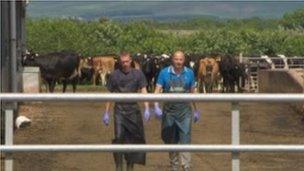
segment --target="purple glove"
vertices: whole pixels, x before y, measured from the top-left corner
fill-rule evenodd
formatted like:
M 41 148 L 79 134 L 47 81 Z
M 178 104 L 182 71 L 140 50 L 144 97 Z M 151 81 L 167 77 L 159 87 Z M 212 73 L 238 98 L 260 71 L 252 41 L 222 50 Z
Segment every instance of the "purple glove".
M 103 116 L 103 122 L 107 127 L 109 125 L 110 117 L 109 118 L 109 113 L 107 112 L 105 112 Z
M 162 117 L 162 113 L 163 114 L 161 109 L 160 108 L 158 103 L 156 103 L 154 107 L 154 111 L 156 115 L 156 117 L 160 119 Z
M 193 119 L 195 124 L 200 118 L 200 113 L 197 109 L 195 112 L 194 110 L 194 118 Z
M 144 114 L 144 118 L 146 122 L 150 119 L 150 113 L 149 108 L 145 108 Z

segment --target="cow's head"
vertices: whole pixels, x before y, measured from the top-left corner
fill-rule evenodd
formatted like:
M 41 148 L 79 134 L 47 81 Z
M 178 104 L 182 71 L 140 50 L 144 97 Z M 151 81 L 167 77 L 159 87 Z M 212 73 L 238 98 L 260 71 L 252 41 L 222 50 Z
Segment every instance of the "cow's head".
M 27 50 L 26 50 L 25 54 L 23 56 L 22 64 L 25 66 L 34 66 L 36 65 L 36 61 L 35 59 L 40 55 L 37 53 L 35 53 L 31 51 Z
M 81 67 L 87 67 L 88 68 L 93 66 L 93 62 L 92 57 L 82 57 L 81 60 L 80 64 L 81 62 Z
M 213 66 L 211 62 L 210 64 L 209 60 L 206 66 L 206 73 L 207 75 L 211 75 L 213 70 Z
M 189 62 L 189 66 L 193 69 L 195 65 L 195 61 L 190 60 L 192 61 Z
M 215 57 L 216 62 L 221 62 L 221 58 L 222 59 L 220 55 L 219 55 Z

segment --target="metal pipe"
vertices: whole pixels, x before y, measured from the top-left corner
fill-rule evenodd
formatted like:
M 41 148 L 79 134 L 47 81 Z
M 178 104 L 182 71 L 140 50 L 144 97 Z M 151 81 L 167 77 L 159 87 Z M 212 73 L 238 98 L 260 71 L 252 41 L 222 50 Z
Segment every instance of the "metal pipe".
M 10 43 L 11 57 L 11 61 L 10 65 L 11 69 L 11 80 L 12 92 L 17 92 L 17 52 L 17 43 L 16 36 L 17 38 L 16 31 L 16 4 L 15 0 L 11 0 L 10 3 L 10 31 L 11 29 L 10 38 Z
M 214 152 L 218 153 L 227 152 L 234 152 L 232 153 L 241 152 L 304 152 L 304 145 L 154 145 L 156 144 L 150 145 L 137 145 L 126 144 L 122 145 L 0 145 L 0 151 L 5 152 L 168 152 L 172 151 L 185 152 Z
M 11 0 L 10 3 L 10 67 L 11 71 L 10 75 L 11 87 L 11 92 L 16 92 L 18 91 L 17 78 L 17 37 L 16 16 L 16 2 L 15 0 Z M 12 144 L 13 142 L 13 131 L 12 133 L 13 127 L 13 110 L 7 110 L 5 115 L 6 119 L 5 124 L 5 144 Z M 10 153 L 5 158 L 5 171 L 12 171 L 13 169 L 13 159 Z M 17 108 L 17 104 L 18 103 L 14 102 L 12 104 L 13 108 Z
M 243 56 L 242 58 L 247 60 L 247 59 L 251 60 L 255 60 L 262 59 L 261 57 L 253 57 Z M 292 57 L 285 57 L 288 59 L 303 59 L 303 57 L 299 57 L 296 56 Z M 271 59 L 280 59 L 282 58 L 276 57 L 268 57 Z
M 240 118 L 239 103 L 237 102 L 232 102 L 231 107 L 232 108 L 231 113 L 231 133 L 232 131 L 231 137 L 232 145 L 239 145 L 240 143 Z M 230 155 L 232 155 L 232 171 L 239 171 L 240 169 L 240 161 L 239 154 L 238 152 L 234 152 Z
M 5 110 L 5 145 L 12 145 L 13 143 L 13 110 Z M 13 159 L 12 154 L 6 154 L 5 157 L 5 171 L 13 171 Z
M 87 101 L 117 101 L 121 102 L 142 101 L 194 101 L 217 102 L 293 102 L 304 101 L 304 94 L 148 94 L 126 93 L 106 93 L 102 94 L 82 93 L 75 94 L 71 93 L 61 94 L 58 93 L 54 94 L 49 94 L 45 93 L 39 94 L 12 93 L 11 93 L 0 93 L 0 100 L 11 102 L 32 101 Z

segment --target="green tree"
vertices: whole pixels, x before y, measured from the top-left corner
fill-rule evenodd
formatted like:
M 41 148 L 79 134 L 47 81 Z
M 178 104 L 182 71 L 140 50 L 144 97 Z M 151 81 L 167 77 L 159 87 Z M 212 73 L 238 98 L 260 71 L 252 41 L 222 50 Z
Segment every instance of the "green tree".
M 289 29 L 303 29 L 304 27 L 304 8 L 300 8 L 302 9 L 299 9 L 293 12 L 284 14 L 283 19 L 282 17 L 281 24 L 282 24 L 284 28 Z

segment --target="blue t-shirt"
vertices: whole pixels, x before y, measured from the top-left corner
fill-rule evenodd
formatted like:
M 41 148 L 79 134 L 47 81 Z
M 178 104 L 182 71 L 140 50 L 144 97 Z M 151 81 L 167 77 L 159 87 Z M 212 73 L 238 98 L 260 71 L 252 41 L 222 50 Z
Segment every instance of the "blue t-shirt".
M 161 86 L 163 88 L 164 92 L 168 92 L 170 88 L 170 81 L 175 80 L 181 79 L 182 80 L 184 85 L 183 86 L 186 91 L 190 91 L 191 88 L 195 87 L 195 79 L 193 71 L 189 68 L 188 67 L 184 67 L 183 71 L 178 75 L 174 72 L 172 65 L 161 70 L 157 80 L 157 85 Z

